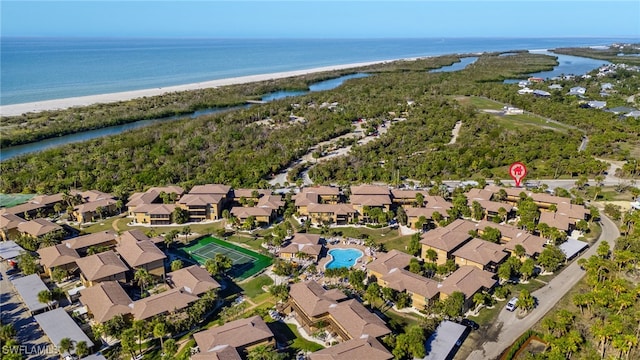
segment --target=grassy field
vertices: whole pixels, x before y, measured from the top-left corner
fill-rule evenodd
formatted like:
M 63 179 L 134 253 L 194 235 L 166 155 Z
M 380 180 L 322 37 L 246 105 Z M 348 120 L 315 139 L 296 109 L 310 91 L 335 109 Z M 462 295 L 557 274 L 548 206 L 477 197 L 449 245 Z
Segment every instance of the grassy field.
M 265 275 L 261 275 L 257 277 L 238 285 L 243 289 L 245 295 L 252 299 L 261 294 L 266 292 L 261 288 L 264 286 L 268 286 L 273 284 L 273 280 L 269 276 Z

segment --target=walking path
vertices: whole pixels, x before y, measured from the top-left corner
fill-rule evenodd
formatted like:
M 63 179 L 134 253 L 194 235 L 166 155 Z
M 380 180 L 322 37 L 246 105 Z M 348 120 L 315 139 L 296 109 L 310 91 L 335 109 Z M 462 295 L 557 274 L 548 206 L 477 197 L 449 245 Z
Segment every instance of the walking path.
M 522 319 L 518 319 L 515 312 L 510 312 L 504 309 L 500 312 L 498 318 L 486 332 L 499 332 L 497 340 L 483 343 L 481 348 L 474 351 L 466 358 L 470 360 L 476 360 L 497 359 L 503 351 L 509 347 L 513 342 L 527 330 L 533 326 L 548 312 L 554 307 L 556 303 L 580 281 L 585 274 L 578 264 L 576 259 L 545 286 L 531 293 L 538 302 L 538 306 Z M 587 258 L 595 254 L 600 241 L 607 240 L 611 245 L 620 235 L 618 228 L 607 216 L 601 215 L 602 232 L 598 239 L 580 258 Z
M 460 130 L 462 125 L 462 122 L 461 121 L 457 121 L 452 131 L 452 138 L 448 144 L 449 145 L 455 144 L 459 135 Z

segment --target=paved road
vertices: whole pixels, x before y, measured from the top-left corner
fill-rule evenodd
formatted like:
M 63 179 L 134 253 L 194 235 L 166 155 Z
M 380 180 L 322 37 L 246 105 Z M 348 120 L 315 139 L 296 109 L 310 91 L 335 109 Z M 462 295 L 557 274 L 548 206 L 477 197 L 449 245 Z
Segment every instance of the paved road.
M 33 360 L 56 358 L 58 357 L 58 353 L 53 346 L 47 339 L 36 321 L 29 313 L 25 304 L 21 302 L 14 287 L 9 280 L 5 273 L 8 268 L 3 261 L 0 267 L 4 278 L 0 281 L 0 297 L 2 324 L 12 323 L 17 331 L 17 340 L 22 346 L 19 351 L 28 359 Z
M 495 359 L 523 333 L 534 325 L 581 279 L 586 274 L 579 266 L 576 259 L 546 285 L 531 294 L 539 301 L 537 307 L 523 319 L 518 319 L 515 312 L 510 312 L 504 309 L 500 312 L 497 320 L 487 332 L 499 331 L 498 341 L 485 342 L 480 349 L 473 351 L 466 360 L 476 360 Z M 620 234 L 615 224 L 605 216 L 601 215 L 602 232 L 600 238 L 580 257 L 589 257 L 595 254 L 600 241 L 607 240 L 611 246 Z

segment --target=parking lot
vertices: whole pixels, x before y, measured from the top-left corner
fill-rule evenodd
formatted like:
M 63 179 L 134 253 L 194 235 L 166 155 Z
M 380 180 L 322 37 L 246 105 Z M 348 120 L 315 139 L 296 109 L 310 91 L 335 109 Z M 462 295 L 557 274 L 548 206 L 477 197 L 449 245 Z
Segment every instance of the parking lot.
M 2 324 L 13 324 L 17 332 L 17 339 L 20 345 L 17 350 L 23 354 L 26 358 L 35 360 L 57 358 L 58 354 L 54 347 L 48 340 L 33 317 L 29 313 L 26 307 L 21 301 L 17 294 L 6 273 L 8 266 L 5 262 L 0 263 L 0 270 L 2 273 L 2 280 L 0 280 L 0 297 Z M 20 276 L 15 274 L 10 277 Z

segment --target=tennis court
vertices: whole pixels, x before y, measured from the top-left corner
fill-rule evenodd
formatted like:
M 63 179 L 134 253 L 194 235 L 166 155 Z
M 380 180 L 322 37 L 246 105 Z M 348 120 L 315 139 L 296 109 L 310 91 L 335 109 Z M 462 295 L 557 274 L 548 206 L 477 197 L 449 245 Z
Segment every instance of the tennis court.
M 207 237 L 197 241 L 194 245 L 189 246 L 182 249 L 186 254 L 200 264 L 204 265 L 208 259 L 213 259 L 219 253 L 224 255 L 231 259 L 233 265 L 227 272 L 228 275 L 239 280 L 245 279 L 257 273 L 272 263 L 272 258 L 229 243 L 213 237 Z

